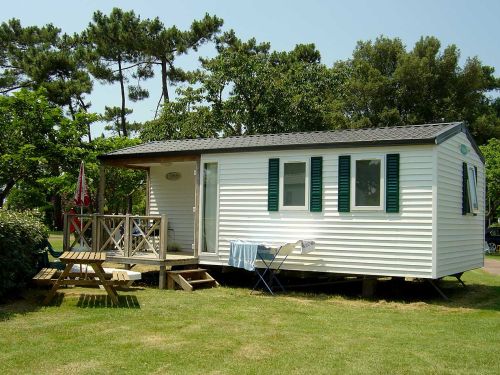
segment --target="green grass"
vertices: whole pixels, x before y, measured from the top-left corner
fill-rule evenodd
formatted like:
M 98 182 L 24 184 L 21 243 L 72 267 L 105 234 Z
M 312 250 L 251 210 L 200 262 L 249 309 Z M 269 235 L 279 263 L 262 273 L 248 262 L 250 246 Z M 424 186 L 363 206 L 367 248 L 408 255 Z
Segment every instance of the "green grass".
M 53 250 L 61 251 L 63 248 L 63 235 L 61 231 L 51 231 L 49 235 L 49 241 L 52 246 L 55 249 Z
M 496 252 L 498 253 L 492 254 L 486 254 L 485 257 L 489 259 L 493 259 L 498 260 L 500 261 L 500 253 Z
M 31 291 L 22 299 L 0 307 L 0 359 L 3 374 L 33 373 L 42 374 L 132 373 L 137 374 L 162 373 L 216 374 L 305 373 L 449 373 L 458 374 L 481 373 L 498 373 L 500 348 L 500 278 L 478 270 L 465 273 L 466 290 L 453 281 L 445 282 L 445 291 L 453 298 L 448 302 L 435 298 L 432 291 L 410 302 L 396 299 L 364 300 L 352 295 L 312 294 L 288 294 L 275 297 L 251 294 L 248 288 L 225 287 L 197 291 L 192 293 L 144 288 L 120 293 L 122 308 L 109 307 L 102 291 L 97 289 L 70 288 L 64 290 L 64 297 L 53 306 L 41 307 L 40 302 L 46 291 Z

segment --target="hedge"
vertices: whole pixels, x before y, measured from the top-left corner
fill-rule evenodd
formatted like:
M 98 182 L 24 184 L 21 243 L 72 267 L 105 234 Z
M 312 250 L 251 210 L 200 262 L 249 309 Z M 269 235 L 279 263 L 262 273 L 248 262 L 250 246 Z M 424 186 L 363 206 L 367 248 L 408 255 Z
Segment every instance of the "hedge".
M 48 238 L 48 229 L 36 216 L 29 212 L 18 212 L 0 209 L 0 299 L 8 293 L 18 290 L 26 286 L 31 277 L 36 273 L 37 255 L 38 250 Z

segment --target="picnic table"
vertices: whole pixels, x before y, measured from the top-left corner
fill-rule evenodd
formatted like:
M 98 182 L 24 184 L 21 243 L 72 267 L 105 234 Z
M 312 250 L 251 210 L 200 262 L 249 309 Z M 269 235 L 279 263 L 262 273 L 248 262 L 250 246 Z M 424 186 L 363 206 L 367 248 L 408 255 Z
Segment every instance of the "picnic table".
M 42 303 L 48 304 L 55 295 L 58 289 L 63 285 L 73 285 L 98 286 L 102 285 L 114 304 L 118 306 L 118 295 L 115 288 L 115 282 L 112 280 L 107 280 L 102 265 L 106 259 L 106 254 L 103 252 L 81 252 L 69 251 L 63 253 L 58 259 L 65 264 L 65 269 L 58 278 L 54 281 L 51 289 Z M 73 265 L 91 266 L 95 273 L 79 272 L 72 272 Z

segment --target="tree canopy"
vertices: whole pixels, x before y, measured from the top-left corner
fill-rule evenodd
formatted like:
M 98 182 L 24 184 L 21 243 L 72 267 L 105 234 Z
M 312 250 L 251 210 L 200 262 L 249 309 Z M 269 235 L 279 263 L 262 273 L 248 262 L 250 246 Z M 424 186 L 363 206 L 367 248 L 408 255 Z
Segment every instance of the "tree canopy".
M 9 96 L 0 96 L 0 124 L 2 137 L 0 139 L 0 206 L 15 185 L 21 183 L 39 183 L 56 169 L 59 175 L 61 165 L 65 163 L 71 163 L 72 155 L 77 154 L 82 135 L 80 121 L 85 120 L 80 118 L 72 120 L 64 116 L 61 108 L 49 103 L 45 95 L 45 91 L 29 91 L 24 89 Z
M 498 118 L 486 125 L 484 119 L 494 120 L 492 102 L 486 94 L 500 88 L 500 80 L 493 75 L 495 69 L 483 65 L 477 57 L 467 59 L 463 67 L 459 65 L 460 52 L 454 44 L 446 47 L 441 51 L 440 41 L 433 37 L 422 37 L 411 50 L 407 51 L 401 40 L 379 37 L 375 41 L 359 42 L 354 51 L 351 60 L 337 62 L 332 69 L 338 83 L 338 95 L 335 100 L 343 127 L 388 126 L 463 120 L 468 123 L 477 141 L 482 144 L 489 138 L 499 136 Z
M 399 38 L 378 37 L 375 41 L 358 42 L 351 59 L 337 62 L 330 68 L 321 63 L 320 52 L 312 45 L 298 45 L 290 52 L 271 51 L 269 43 L 258 43 L 254 38 L 245 42 L 236 37 L 235 32 L 227 32 L 216 39 L 217 56 L 201 59 L 201 69 L 192 83 L 178 89 L 176 101 L 164 106 L 160 119 L 146 123 L 140 135 L 145 141 L 187 137 L 200 137 L 283 132 L 400 125 L 465 120 L 468 124 L 479 145 L 500 134 L 498 103 L 487 95 L 500 87 L 500 80 L 494 76 L 494 68 L 482 65 L 478 58 L 468 58 L 463 67 L 459 65 L 460 52 L 456 46 L 450 45 L 441 50 L 440 42 L 435 37 L 423 37 L 408 51 Z
M 494 138 L 489 140 L 487 144 L 481 146 L 481 151 L 485 157 L 486 167 L 487 195 L 487 206 L 489 209 L 486 214 L 490 221 L 499 215 L 500 205 L 500 140 Z
M 461 60 L 459 48 L 455 45 L 443 46 L 437 38 L 425 35 L 412 46 L 406 46 L 401 39 L 380 36 L 373 40 L 358 41 L 350 58 L 326 66 L 315 44 L 298 44 L 289 51 L 275 51 L 270 43 L 240 39 L 234 30 L 222 31 L 223 19 L 207 14 L 182 31 L 176 25 L 166 25 L 160 18 L 144 19 L 132 11 L 115 8 L 108 14 L 96 10 L 86 28 L 79 33 L 68 35 L 54 25 L 24 26 L 16 18 L 0 24 L 0 203 L 13 208 L 38 208 L 52 212 L 52 223 L 56 223 L 61 210 L 70 205 L 80 159 L 86 162 L 92 195 L 96 193 L 98 168 L 97 155 L 141 142 L 173 139 L 385 126 L 464 120 L 487 158 L 488 193 L 493 212 L 499 207 L 495 163 L 500 135 L 500 99 L 493 96 L 500 88 L 500 81 L 492 67 L 483 64 L 478 56 Z M 130 211 L 130 197 L 134 199 L 134 212 L 144 211 L 144 173 L 116 169 L 107 171 L 106 209 L 110 212 Z M 133 104 L 151 95 L 143 82 L 156 79 L 162 95 L 143 123 L 129 121 Z M 104 113 L 92 113 L 92 91 L 96 83 L 113 85 L 120 94 L 106 101 Z M 202 46 L 211 43 L 216 49 L 212 56 L 199 58 L 199 68 L 191 71 L 183 70 L 177 59 L 182 55 L 190 56 Z M 106 135 L 92 137 L 91 127 L 96 121 L 105 122 Z
M 290 52 L 271 52 L 269 43 L 257 43 L 255 39 L 244 42 L 237 38 L 234 32 L 229 32 L 216 39 L 217 57 L 201 59 L 202 67 L 193 84 L 178 90 L 176 101 L 165 105 L 160 119 L 146 123 L 141 133 L 143 140 L 155 140 L 187 137 L 275 133 L 290 131 L 300 131 L 323 130 L 331 128 L 328 118 L 329 98 L 334 87 L 331 73 L 327 67 L 320 63 L 320 54 L 313 45 L 298 45 Z

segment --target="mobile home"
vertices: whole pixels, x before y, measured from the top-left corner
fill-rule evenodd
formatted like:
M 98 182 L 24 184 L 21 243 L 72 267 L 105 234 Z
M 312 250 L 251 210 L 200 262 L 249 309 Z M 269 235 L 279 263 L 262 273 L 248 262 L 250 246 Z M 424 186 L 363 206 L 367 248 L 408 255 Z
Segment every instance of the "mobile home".
M 99 157 L 104 167 L 144 168 L 148 175 L 147 215 L 164 215 L 168 220 L 168 238 L 202 265 L 227 265 L 230 240 L 244 239 L 275 243 L 293 242 L 303 239 L 315 240 L 315 251 L 307 254 L 289 256 L 282 268 L 290 270 L 325 272 L 339 274 L 411 277 L 435 279 L 483 266 L 485 179 L 484 159 L 463 122 L 447 123 L 317 132 L 242 136 L 222 138 L 175 140 L 148 143 L 115 151 Z

